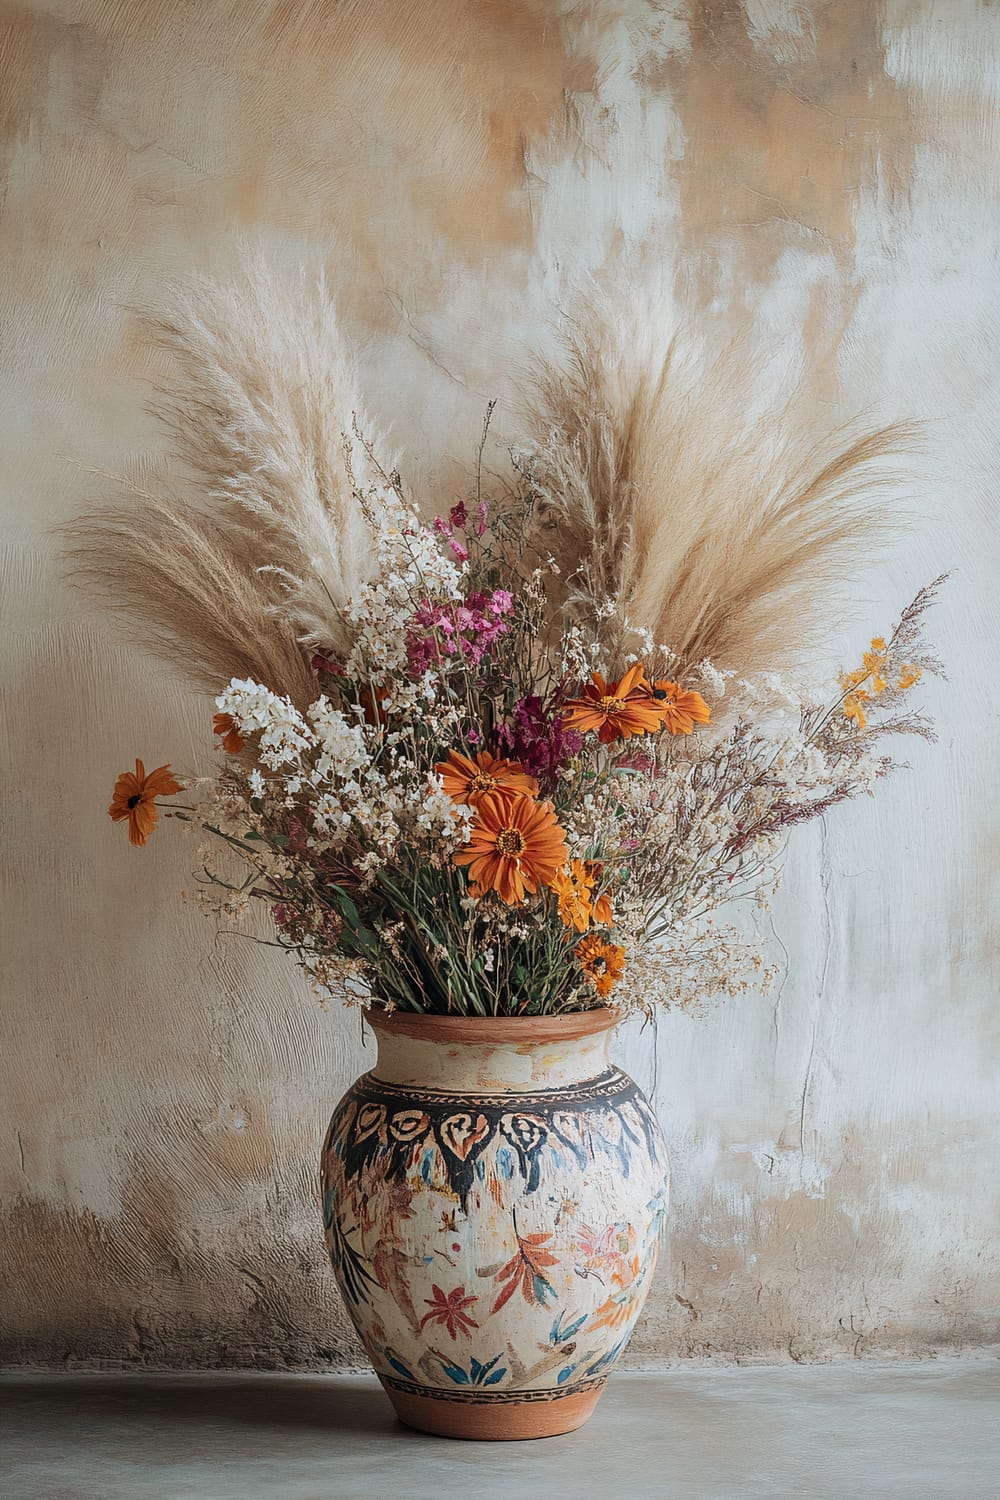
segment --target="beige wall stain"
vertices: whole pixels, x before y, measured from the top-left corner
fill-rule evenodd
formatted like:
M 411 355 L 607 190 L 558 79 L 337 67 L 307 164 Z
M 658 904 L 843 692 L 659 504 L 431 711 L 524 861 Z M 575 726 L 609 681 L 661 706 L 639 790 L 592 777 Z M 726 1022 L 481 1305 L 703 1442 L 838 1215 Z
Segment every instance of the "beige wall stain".
M 821 1 L 795 10 L 802 26 L 792 37 L 779 28 L 754 26 L 747 8 L 722 0 L 702 0 L 690 7 L 691 53 L 669 64 L 666 79 L 685 127 L 687 146 L 680 168 L 683 226 L 693 245 L 718 235 L 738 239 L 762 280 L 789 243 L 820 241 L 832 247 L 844 271 L 851 270 L 856 201 L 878 152 L 886 153 L 894 176 L 904 182 L 911 168 L 914 139 L 906 101 L 885 74 L 881 7 L 858 0 Z
M 673 296 L 672 319 L 805 352 L 804 382 L 824 422 L 865 407 L 932 420 L 918 525 L 885 567 L 856 582 L 858 631 L 833 643 L 834 668 L 942 565 L 960 570 L 934 625 L 953 680 L 931 696 L 946 732 L 872 810 L 863 804 L 797 844 L 774 921 L 789 963 L 779 991 L 626 1033 L 618 1052 L 654 1100 L 672 1150 L 674 1195 L 668 1245 L 632 1362 L 914 1356 L 996 1338 L 995 1028 L 997 861 L 994 748 L 984 728 L 995 705 L 995 391 L 1000 380 L 1000 303 L 990 253 L 1000 230 L 996 10 L 955 1 L 601 0 L 587 8 L 544 0 L 426 0 L 425 4 L 37 0 L 0 9 L 0 125 L 5 176 L 0 234 L 0 372 L 6 836 L 0 845 L 6 1025 L 0 1111 L 4 1357 L 12 1360 L 345 1366 L 361 1358 L 323 1261 L 317 1201 L 318 1149 L 335 1099 L 371 1061 L 356 1015 L 323 1014 L 289 966 L 209 925 L 181 902 L 195 848 L 166 827 L 148 851 L 128 850 L 104 814 L 114 774 L 138 754 L 193 768 L 206 753 L 209 707 L 66 592 L 48 528 L 103 492 L 99 469 L 161 481 L 161 438 L 146 409 L 149 362 L 132 311 L 192 269 L 232 267 L 245 235 L 292 274 L 303 255 L 328 267 L 361 350 L 370 403 L 419 479 L 455 472 L 474 450 L 486 397 L 500 393 L 497 454 L 518 429 L 511 393 L 551 322 L 592 279 L 627 308 L 654 274 Z
M 884 10 L 870 0 L 817 0 L 807 7 L 773 3 L 733 4 L 731 0 L 698 0 L 690 6 L 690 52 L 667 60 L 662 74 L 684 128 L 686 147 L 676 170 L 680 196 L 679 229 L 689 253 L 685 273 L 688 285 L 703 306 L 720 300 L 736 309 L 753 310 L 755 293 L 782 276 L 800 276 L 808 289 L 800 317 L 801 341 L 811 360 L 819 400 L 834 401 L 838 387 L 831 367 L 858 301 L 855 217 L 861 195 L 878 174 L 885 192 L 905 196 L 918 138 L 910 102 L 886 74 L 883 41 Z

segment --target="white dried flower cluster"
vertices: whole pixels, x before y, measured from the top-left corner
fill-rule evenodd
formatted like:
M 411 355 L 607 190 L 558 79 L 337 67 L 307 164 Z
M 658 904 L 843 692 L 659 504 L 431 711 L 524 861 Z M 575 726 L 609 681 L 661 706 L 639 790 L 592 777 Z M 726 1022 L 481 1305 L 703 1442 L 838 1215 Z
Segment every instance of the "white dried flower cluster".
M 423 847 L 432 847 L 436 855 L 447 855 L 468 839 L 472 815 L 471 810 L 454 802 L 428 774 L 410 759 L 388 752 L 381 769 L 369 760 L 354 778 L 321 777 L 318 772 L 309 779 L 316 792 L 314 799 L 303 803 L 315 829 L 323 837 L 315 847 L 339 847 L 350 836 L 368 849 L 360 868 L 366 875 L 395 857 L 404 839 L 415 840 Z
M 852 780 L 861 791 L 870 792 L 877 781 L 882 779 L 886 773 L 886 767 L 882 758 L 869 754 L 862 754 L 849 761 L 839 761 L 834 764 L 832 774 L 838 780 Z
M 200 885 L 195 891 L 184 893 L 186 898 L 191 901 L 202 913 L 231 922 L 236 922 L 247 916 L 251 909 L 250 896 L 240 889 L 231 889 L 215 882 L 208 885 Z
M 367 1003 L 371 997 L 371 991 L 366 979 L 368 969 L 364 961 L 334 952 L 316 952 L 305 950 L 300 954 L 300 963 L 309 977 L 313 991 L 318 996 L 322 1009 L 327 1009 L 331 997 L 336 996 L 347 1005 Z
M 367 850 L 359 862 L 359 872 L 366 877 L 395 856 L 403 840 L 411 839 L 444 858 L 468 839 L 473 814 L 469 808 L 455 803 L 443 790 L 439 778 L 429 774 L 407 750 L 403 731 L 392 733 L 351 720 L 324 695 L 311 704 L 304 719 L 288 701 L 251 682 L 234 680 L 215 704 L 232 717 L 242 737 L 260 736 L 257 752 L 262 763 L 275 774 L 267 777 L 253 767 L 241 787 L 234 779 L 217 784 L 213 801 L 204 813 L 221 832 L 240 838 L 256 825 L 250 798 L 296 810 L 310 833 L 310 846 L 320 851 L 342 847 L 350 837 Z M 402 705 L 414 714 L 418 703 L 428 697 L 429 675 L 417 683 L 406 684 L 382 701 L 382 711 L 398 713 Z M 435 719 L 442 730 L 451 724 L 456 712 L 448 706 Z
M 297 764 L 302 751 L 309 745 L 310 737 L 305 721 L 289 701 L 257 683 L 233 678 L 226 690 L 215 699 L 218 710 L 231 716 L 244 736 L 260 732 L 259 757 L 263 764 L 271 769 Z
M 328 698 L 324 695 L 309 707 L 308 716 L 314 732 L 314 740 L 318 755 L 313 768 L 313 780 L 318 786 L 323 780 L 349 779 L 369 761 L 369 753 L 360 725 L 349 722 L 341 711 L 333 707 Z
M 709 918 L 701 925 L 681 922 L 668 945 L 636 941 L 627 946 L 624 971 L 616 989 L 616 1002 L 627 1012 L 640 1012 L 651 1016 L 657 1008 L 696 1010 L 714 995 L 738 996 L 752 986 L 764 992 L 773 983 L 777 971 L 766 963 L 758 949 L 731 926 L 718 926 Z
M 406 661 L 407 629 L 415 607 L 425 599 L 460 602 L 465 564 L 447 556 L 440 536 L 422 522 L 416 511 L 407 505 L 393 486 L 383 481 L 359 496 L 371 529 L 374 567 L 372 578 L 348 600 L 343 613 L 354 641 L 345 667 L 349 676 L 370 681 L 399 670 Z

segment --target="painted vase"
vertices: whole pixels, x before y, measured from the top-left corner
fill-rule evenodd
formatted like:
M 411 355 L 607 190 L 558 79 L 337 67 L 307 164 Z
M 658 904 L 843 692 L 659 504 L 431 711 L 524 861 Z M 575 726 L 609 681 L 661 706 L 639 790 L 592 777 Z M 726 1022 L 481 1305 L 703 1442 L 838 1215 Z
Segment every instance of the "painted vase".
M 656 1118 L 635 1082 L 608 1061 L 615 1014 L 603 1009 L 550 1018 L 475 1018 L 367 1013 L 378 1040 L 377 1065 L 354 1084 L 334 1112 L 322 1154 L 325 1239 L 345 1305 L 399 1418 L 411 1427 L 445 1436 L 487 1439 L 540 1437 L 571 1431 L 586 1422 L 642 1310 L 655 1265 L 667 1194 L 666 1155 Z

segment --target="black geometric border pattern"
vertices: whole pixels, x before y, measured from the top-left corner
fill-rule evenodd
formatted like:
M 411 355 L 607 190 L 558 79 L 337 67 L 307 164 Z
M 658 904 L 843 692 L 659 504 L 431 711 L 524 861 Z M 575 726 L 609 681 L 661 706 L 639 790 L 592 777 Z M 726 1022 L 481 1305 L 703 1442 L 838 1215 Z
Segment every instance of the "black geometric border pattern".
M 431 1105 L 458 1105 L 479 1104 L 508 1108 L 514 1105 L 530 1108 L 558 1107 L 568 1102 L 576 1103 L 615 1097 L 635 1087 L 633 1080 L 619 1069 L 611 1069 L 583 1082 L 533 1092 L 509 1091 L 490 1094 L 457 1090 L 425 1090 L 415 1087 L 396 1085 L 379 1079 L 374 1070 L 362 1075 L 355 1083 L 352 1091 L 362 1089 L 367 1097 L 413 1101 Z
M 596 1377 L 574 1383 L 565 1389 L 553 1388 L 526 1390 L 509 1390 L 497 1392 L 484 1392 L 453 1390 L 425 1386 L 390 1377 L 380 1373 L 378 1377 L 382 1385 L 405 1393 L 448 1403 L 492 1405 L 505 1404 L 547 1403 L 578 1395 L 589 1390 L 603 1388 L 607 1382 L 607 1376 Z
M 492 1141 L 499 1139 L 513 1147 L 527 1194 L 536 1191 L 540 1180 L 541 1154 L 547 1143 L 568 1148 L 583 1169 L 594 1152 L 593 1135 L 581 1129 L 582 1116 L 612 1112 L 623 1134 L 616 1145 L 602 1131 L 598 1138 L 603 1149 L 614 1150 L 624 1175 L 630 1174 L 630 1142 L 658 1159 L 658 1127 L 650 1107 L 633 1080 L 616 1068 L 586 1083 L 542 1092 L 484 1095 L 415 1090 L 384 1083 L 371 1074 L 361 1077 L 347 1094 L 332 1121 L 324 1151 L 341 1159 L 346 1183 L 352 1181 L 379 1157 L 382 1173 L 392 1181 L 406 1176 L 420 1151 L 432 1144 L 437 1146 L 449 1186 L 465 1208 L 475 1179 L 477 1162 Z

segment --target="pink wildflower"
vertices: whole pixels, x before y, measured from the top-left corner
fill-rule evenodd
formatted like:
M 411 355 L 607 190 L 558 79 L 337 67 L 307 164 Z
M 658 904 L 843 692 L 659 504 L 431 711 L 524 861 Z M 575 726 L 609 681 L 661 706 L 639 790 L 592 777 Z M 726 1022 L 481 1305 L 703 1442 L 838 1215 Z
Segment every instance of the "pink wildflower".
M 426 599 L 413 614 L 407 636 L 407 657 L 411 676 L 421 676 L 441 655 L 454 656 L 460 653 L 474 666 L 478 666 L 500 635 L 506 633 L 509 627 L 491 605 L 491 596 L 475 591 L 459 606 L 433 605 Z

